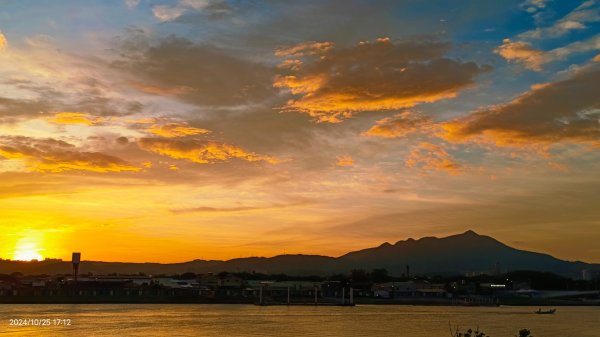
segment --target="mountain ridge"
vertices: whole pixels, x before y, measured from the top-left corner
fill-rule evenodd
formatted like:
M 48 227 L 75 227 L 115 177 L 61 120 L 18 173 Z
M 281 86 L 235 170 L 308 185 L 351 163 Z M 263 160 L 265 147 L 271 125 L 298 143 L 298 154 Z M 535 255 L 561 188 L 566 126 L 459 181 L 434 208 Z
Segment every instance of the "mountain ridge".
M 562 260 L 547 254 L 517 249 L 509 246 L 491 237 L 469 230 L 463 233 L 440 238 L 436 237 L 411 238 L 393 243 L 385 242 L 378 246 L 353 251 L 337 257 L 306 254 L 287 254 L 270 257 L 249 257 L 226 260 L 195 260 L 178 263 L 163 263 L 147 262 L 143 263 L 121 262 L 81 261 L 80 273 L 108 274 L 112 273 L 125 274 L 178 274 L 186 272 L 202 273 L 227 271 L 232 272 L 242 272 L 283 273 L 293 275 L 323 275 L 348 272 L 353 269 L 371 270 L 381 268 L 387 269 L 391 275 L 398 276 L 408 272 L 412 275 L 421 274 L 494 273 L 518 270 L 533 270 L 554 272 L 565 276 L 578 277 L 583 269 L 600 270 L 600 264 Z M 0 260 L 0 273 L 20 272 L 26 274 L 70 274 L 71 266 L 70 261 L 50 260 L 35 262 L 24 262 L 5 260 Z

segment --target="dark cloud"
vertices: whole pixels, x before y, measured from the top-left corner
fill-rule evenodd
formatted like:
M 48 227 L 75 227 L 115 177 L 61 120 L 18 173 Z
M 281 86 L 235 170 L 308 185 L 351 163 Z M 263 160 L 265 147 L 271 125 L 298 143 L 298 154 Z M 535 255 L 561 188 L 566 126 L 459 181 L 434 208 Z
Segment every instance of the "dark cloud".
M 475 76 L 490 70 L 490 66 L 480 66 L 472 62 L 465 62 L 444 57 L 451 46 L 447 43 L 427 40 L 394 42 L 387 38 L 379 38 L 373 42 L 362 42 L 353 47 L 337 49 L 323 42 L 304 43 L 275 51 L 277 56 L 292 58 L 299 58 L 302 63 L 276 78 L 274 86 L 287 89 L 294 95 L 282 109 L 306 113 L 318 121 L 337 122 L 363 111 L 394 110 L 454 97 L 464 88 L 473 85 Z
M 53 106 L 52 103 L 44 99 L 16 99 L 4 97 L 0 97 L 0 114 L 3 119 L 7 117 L 15 117 L 31 115 L 38 115 L 45 111 L 51 110 Z
M 237 53 L 209 45 L 193 43 L 189 40 L 173 36 L 154 42 L 140 32 L 130 31 L 129 35 L 117 43 L 117 50 L 124 57 L 113 65 L 133 75 L 132 86 L 144 92 L 176 97 L 184 101 L 201 106 L 231 106 L 259 103 L 275 94 L 271 82 L 273 74 L 271 68 L 262 64 L 246 60 Z
M 140 169 L 117 157 L 98 152 L 91 152 L 81 151 L 72 144 L 60 140 L 52 139 L 39 139 L 21 136 L 5 136 L 0 138 L 0 158 L 23 161 L 28 171 L 41 172 L 50 172 L 55 173 L 69 171 L 88 171 L 101 173 L 127 171 L 139 171 Z
M 116 137 L 116 142 L 120 145 L 125 145 L 129 143 L 129 141 L 127 137 L 122 136 L 117 138 Z
M 556 143 L 563 142 L 599 144 L 600 140 L 600 81 L 600 69 L 596 67 L 587 69 L 576 74 L 569 79 L 537 86 L 532 90 L 521 95 L 508 103 L 483 109 L 465 117 L 443 124 L 445 131 L 443 137 L 450 141 L 492 141 L 499 145 L 518 145 L 536 143 Z
M 1 81 L 6 84 L 13 85 L 21 89 L 29 91 L 36 98 L 20 98 L 4 97 L 0 96 L 0 115 L 3 117 L 33 117 L 53 112 L 78 111 L 89 113 L 95 116 L 112 116 L 133 114 L 141 112 L 143 108 L 142 104 L 134 100 L 128 100 L 117 98 L 108 98 L 105 93 L 105 88 L 101 90 L 97 88 L 89 88 L 85 87 L 78 92 L 78 94 L 71 97 L 67 94 L 61 91 L 46 85 L 34 84 L 33 82 L 22 80 L 15 84 L 13 80 Z
M 521 0 L 508 0 L 500 3 L 471 1 L 451 2 L 440 0 L 425 1 L 415 0 L 380 0 L 375 6 L 372 2 L 360 0 L 322 0 L 288 1 L 266 0 L 268 1 L 243 1 L 229 2 L 234 9 L 224 20 L 209 20 L 199 17 L 184 21 L 189 28 L 206 39 L 217 44 L 222 43 L 259 52 L 272 51 L 275 46 L 314 40 L 334 41 L 338 45 L 352 45 L 357 41 L 390 35 L 402 38 L 414 36 L 450 36 L 455 32 L 473 34 L 474 22 L 484 22 L 491 26 L 504 23 L 498 19 L 518 5 Z M 415 13 L 428 13 L 428 15 L 415 15 Z

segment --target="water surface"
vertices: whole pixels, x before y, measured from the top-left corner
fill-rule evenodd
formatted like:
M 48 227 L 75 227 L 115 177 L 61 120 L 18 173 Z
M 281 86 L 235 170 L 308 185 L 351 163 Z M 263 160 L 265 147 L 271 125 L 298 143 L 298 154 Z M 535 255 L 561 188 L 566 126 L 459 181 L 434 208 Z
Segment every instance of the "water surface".
M 533 314 L 537 307 L 444 307 L 427 306 L 361 305 L 354 307 L 275 306 L 263 307 L 250 305 L 126 304 L 14 305 L 0 305 L 0 336 L 172 336 L 320 336 L 395 336 L 428 337 L 450 336 L 449 324 L 465 327 L 479 327 L 492 337 L 513 337 L 522 328 L 529 328 L 535 337 L 600 337 L 600 307 L 559 307 L 556 315 L 539 315 Z M 9 320 L 14 318 L 31 319 L 71 319 L 71 326 L 9 326 Z

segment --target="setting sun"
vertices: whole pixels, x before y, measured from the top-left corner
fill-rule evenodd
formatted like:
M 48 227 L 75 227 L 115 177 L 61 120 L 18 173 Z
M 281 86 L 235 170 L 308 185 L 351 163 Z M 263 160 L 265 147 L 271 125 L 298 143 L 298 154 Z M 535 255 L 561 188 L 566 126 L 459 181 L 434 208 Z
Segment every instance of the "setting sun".
M 42 260 L 43 258 L 39 253 L 33 250 L 30 250 L 26 251 L 16 251 L 13 257 L 13 260 L 26 261 L 38 260 Z
M 13 255 L 13 260 L 26 261 L 39 260 L 44 259 L 40 252 L 40 251 L 44 250 L 40 246 L 39 242 L 41 241 L 35 236 L 30 236 L 32 237 L 23 238 L 17 241 Z

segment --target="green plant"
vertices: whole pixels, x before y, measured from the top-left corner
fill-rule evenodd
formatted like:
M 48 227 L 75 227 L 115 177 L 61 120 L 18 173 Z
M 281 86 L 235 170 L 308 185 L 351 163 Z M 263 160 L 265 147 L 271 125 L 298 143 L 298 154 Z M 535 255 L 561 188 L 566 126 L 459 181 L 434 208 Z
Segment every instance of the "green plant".
M 481 331 L 479 331 L 479 327 L 477 327 L 474 331 L 473 329 L 469 329 L 465 331 L 461 331 L 457 325 L 455 329 L 453 329 L 451 323 L 450 325 L 450 333 L 451 337 L 490 337 L 490 336 Z M 520 329 L 519 332 L 518 336 L 514 336 L 517 337 L 533 337 L 535 336 L 531 335 L 531 331 L 527 329 Z
M 458 332 L 457 330 L 455 337 L 490 337 L 483 332 L 482 332 L 477 329 L 474 331 L 471 329 L 469 329 L 465 332 Z
M 457 326 L 455 330 L 453 331 L 451 324 L 450 327 L 451 337 L 490 337 L 490 336 L 481 331 L 479 331 L 479 327 L 477 327 L 474 331 L 473 329 L 469 329 L 464 332 L 460 331 L 459 327 Z
M 519 331 L 519 335 L 515 337 L 534 337 L 533 334 L 532 336 L 530 330 L 526 329 L 522 329 Z

